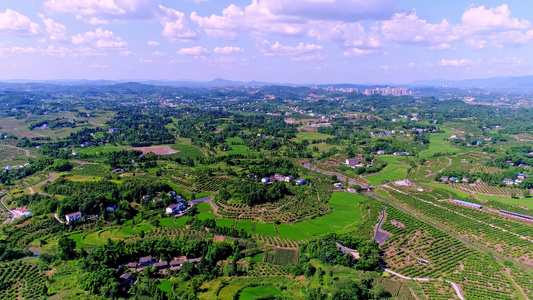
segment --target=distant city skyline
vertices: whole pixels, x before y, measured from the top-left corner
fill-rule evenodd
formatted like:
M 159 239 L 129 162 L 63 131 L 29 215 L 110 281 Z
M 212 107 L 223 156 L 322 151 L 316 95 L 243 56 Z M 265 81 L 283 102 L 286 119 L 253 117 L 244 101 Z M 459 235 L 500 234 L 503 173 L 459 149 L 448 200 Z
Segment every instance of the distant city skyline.
M 358 84 L 402 84 L 414 81 L 439 79 L 456 80 L 487 77 L 533 75 L 533 2 L 515 0 L 501 1 L 343 0 L 62 0 L 26 0 L 22 1 L 1 1 L 0 9 L 0 80 L 19 79 L 52 80 L 56 79 L 123 80 L 133 79 L 209 81 L 218 78 L 240 81 L 258 81 L 280 83 L 311 84 L 353 83 Z

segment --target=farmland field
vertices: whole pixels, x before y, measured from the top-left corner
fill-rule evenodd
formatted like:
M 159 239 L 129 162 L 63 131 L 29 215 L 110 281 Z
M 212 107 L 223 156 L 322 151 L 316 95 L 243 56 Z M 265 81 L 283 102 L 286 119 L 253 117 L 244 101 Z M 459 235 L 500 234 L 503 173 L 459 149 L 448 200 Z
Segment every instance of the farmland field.
M 239 299 L 246 300 L 251 300 L 255 299 L 260 296 L 262 297 L 269 296 L 282 296 L 283 294 L 276 287 L 272 286 L 259 286 L 257 287 L 249 287 L 242 290 L 239 295 Z
M 462 151 L 461 149 L 456 147 L 452 147 L 450 141 L 444 140 L 448 138 L 454 133 L 452 131 L 448 131 L 444 133 L 439 133 L 431 134 L 430 138 L 430 142 L 428 150 L 422 151 L 418 156 L 422 158 L 427 158 L 431 157 L 436 153 L 440 152 L 453 153 L 458 153 Z
M 333 136 L 316 132 L 299 132 L 296 134 L 296 138 L 292 140 L 294 140 L 300 142 L 304 140 L 310 140 L 308 141 L 317 140 L 324 140 L 329 138 L 333 138 Z
M 213 214 L 209 212 L 200 212 L 197 216 L 199 220 L 203 220 L 201 221 L 208 219 L 216 219 L 216 216 Z
M 403 180 L 407 173 L 408 165 L 404 163 L 405 159 L 404 157 L 388 156 L 381 156 L 377 159 L 387 162 L 387 166 L 379 173 L 375 175 L 366 176 L 364 179 L 368 180 L 370 185 L 377 186 L 382 184 L 382 181 L 399 180 Z
M 274 224 L 268 223 L 261 223 L 257 222 L 254 224 L 255 228 L 255 232 L 260 235 L 267 236 L 275 237 L 276 236 L 276 232 Z
M 240 220 L 237 222 L 236 229 L 239 230 L 244 229 L 248 234 L 252 235 L 254 234 L 253 227 L 253 222 L 248 220 Z
M 205 202 L 197 205 L 197 209 L 200 211 L 212 211 L 213 209 L 212 210 L 211 206 L 209 202 Z
M 235 220 L 231 219 L 217 219 L 216 221 L 216 225 L 220 227 L 233 227 L 235 223 Z
M 509 198 L 497 196 L 490 196 L 478 194 L 475 195 L 480 199 L 489 200 L 494 200 L 505 204 L 523 206 L 531 210 L 533 210 L 533 198 L 522 198 L 518 199 L 514 198 Z
M 183 158 L 198 158 L 205 157 L 201 150 L 197 147 L 190 144 L 190 140 L 181 138 L 183 139 L 178 139 L 177 143 L 171 146 L 171 149 L 179 151 L 178 153 L 174 154 L 175 156 Z
M 440 184 L 422 183 L 420 184 L 422 185 L 437 188 L 445 190 L 456 194 L 461 197 L 466 198 L 468 198 L 470 195 L 466 193 L 459 190 L 455 189 L 451 186 Z
M 300 222 L 295 224 L 296 227 L 312 235 L 316 236 L 328 233 L 329 232 L 343 232 L 349 230 L 353 230 L 357 224 L 361 221 L 361 214 L 357 203 L 363 199 L 361 195 L 339 192 L 334 192 L 328 204 L 333 208 L 332 212 L 328 214 L 311 220 L 307 222 Z

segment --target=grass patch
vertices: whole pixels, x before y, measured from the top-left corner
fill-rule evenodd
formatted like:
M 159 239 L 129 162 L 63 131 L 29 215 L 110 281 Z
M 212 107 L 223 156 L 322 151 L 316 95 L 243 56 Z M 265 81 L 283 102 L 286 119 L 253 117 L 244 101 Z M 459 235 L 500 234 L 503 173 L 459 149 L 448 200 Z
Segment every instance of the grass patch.
M 178 153 L 172 155 L 174 156 L 182 158 L 203 158 L 205 157 L 201 150 L 197 147 L 190 144 L 190 140 L 182 138 L 178 139 L 176 144 L 171 145 L 171 149 L 179 151 Z
M 217 218 L 215 215 L 209 212 L 202 212 L 197 215 L 197 218 L 202 221 L 208 219 L 213 219 L 213 220 Z
M 133 228 L 130 226 L 123 227 L 120 231 L 121 232 L 125 234 L 131 235 L 138 234 L 142 231 L 147 231 L 154 228 L 155 227 L 149 224 L 145 221 L 143 221 L 143 222 L 134 226 Z
M 82 232 L 82 233 L 73 234 L 67 237 L 70 239 L 74 240 L 76 243 L 76 248 L 81 248 L 84 246 L 88 246 L 87 244 L 83 243 L 82 239 L 83 237 L 86 233 Z
M 164 292 L 168 293 L 166 294 L 170 293 L 172 288 L 173 282 L 168 280 L 162 280 L 157 286 L 158 288 Z
M 278 225 L 277 228 L 278 233 L 280 238 L 285 238 L 293 240 L 302 240 L 311 238 L 312 236 L 308 233 L 297 227 L 293 225 Z
M 200 211 L 213 211 L 209 202 L 205 202 L 197 205 L 197 209 Z
M 333 232 L 344 232 L 355 229 L 356 225 L 361 222 L 361 214 L 359 210 L 358 203 L 361 201 L 365 201 L 366 199 L 359 195 L 355 194 L 340 192 L 334 192 L 330 200 L 329 204 L 333 210 L 332 212 L 326 215 L 309 221 L 296 223 L 295 226 L 313 236 L 317 236 Z
M 95 147 L 84 148 L 77 150 L 80 154 L 90 155 L 94 155 L 102 153 L 105 153 L 116 152 L 124 150 L 124 148 L 117 147 L 113 146 L 99 146 Z
M 405 158 L 392 156 L 380 156 L 379 159 L 386 162 L 387 166 L 378 174 L 365 177 L 365 179 L 369 181 L 370 184 L 376 186 L 381 185 L 382 181 L 390 181 L 403 180 L 407 173 L 409 166 L 405 162 Z
M 329 138 L 333 138 L 334 136 L 329 135 L 316 132 L 298 132 L 293 140 L 300 142 L 304 140 L 310 140 L 308 141 L 317 140 L 324 140 Z
M 259 253 L 255 255 L 251 258 L 252 263 L 253 262 L 261 262 L 263 261 L 264 253 Z
M 271 223 L 259 223 L 257 222 L 253 225 L 255 225 L 255 230 L 257 234 L 265 236 L 275 237 L 277 236 L 276 232 L 275 225 Z
M 254 235 L 253 226 L 253 222 L 249 220 L 239 220 L 237 223 L 236 228 L 239 232 L 242 229 L 244 229 L 248 234 L 253 235 Z
M 508 198 L 496 196 L 490 196 L 478 194 L 476 194 L 479 199 L 498 201 L 504 204 L 513 205 L 523 206 L 529 209 L 533 210 L 533 198 L 522 198 L 518 199 L 514 198 Z
M 425 183 L 419 183 L 422 185 L 428 186 L 441 189 L 449 192 L 454 193 L 458 196 L 464 198 L 468 198 L 470 195 L 464 192 L 457 190 L 450 186 L 446 185 L 437 184 Z
M 220 219 L 216 220 L 216 225 L 219 227 L 233 227 L 235 223 L 236 222 L 232 219 Z
M 251 300 L 256 299 L 256 297 L 262 296 L 262 297 L 270 295 L 271 296 L 283 296 L 283 295 L 280 291 L 280 290 L 273 286 L 260 286 L 256 287 L 249 287 L 242 290 L 239 295 L 239 299 L 242 300 Z

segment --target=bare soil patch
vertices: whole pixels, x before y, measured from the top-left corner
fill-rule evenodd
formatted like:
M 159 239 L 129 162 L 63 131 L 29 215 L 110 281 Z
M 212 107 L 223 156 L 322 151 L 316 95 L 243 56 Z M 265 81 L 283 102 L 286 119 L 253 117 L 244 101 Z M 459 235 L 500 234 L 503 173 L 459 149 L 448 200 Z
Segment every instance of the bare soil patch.
M 179 151 L 173 150 L 168 146 L 153 146 L 149 147 L 140 147 L 130 148 L 126 150 L 135 150 L 140 151 L 144 154 L 153 153 L 157 155 L 168 155 L 176 153 L 180 152 Z

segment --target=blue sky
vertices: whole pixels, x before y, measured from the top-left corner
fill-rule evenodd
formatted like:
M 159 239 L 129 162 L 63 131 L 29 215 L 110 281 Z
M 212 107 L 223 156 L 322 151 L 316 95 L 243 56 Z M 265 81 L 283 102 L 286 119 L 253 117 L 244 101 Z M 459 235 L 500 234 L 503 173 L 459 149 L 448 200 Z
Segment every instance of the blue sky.
M 0 1 L 0 79 L 104 79 L 209 80 L 216 78 L 248 81 L 253 80 L 286 83 L 399 83 L 428 79 L 457 79 L 529 75 L 533 74 L 533 1 L 385 0 L 73 0 Z

